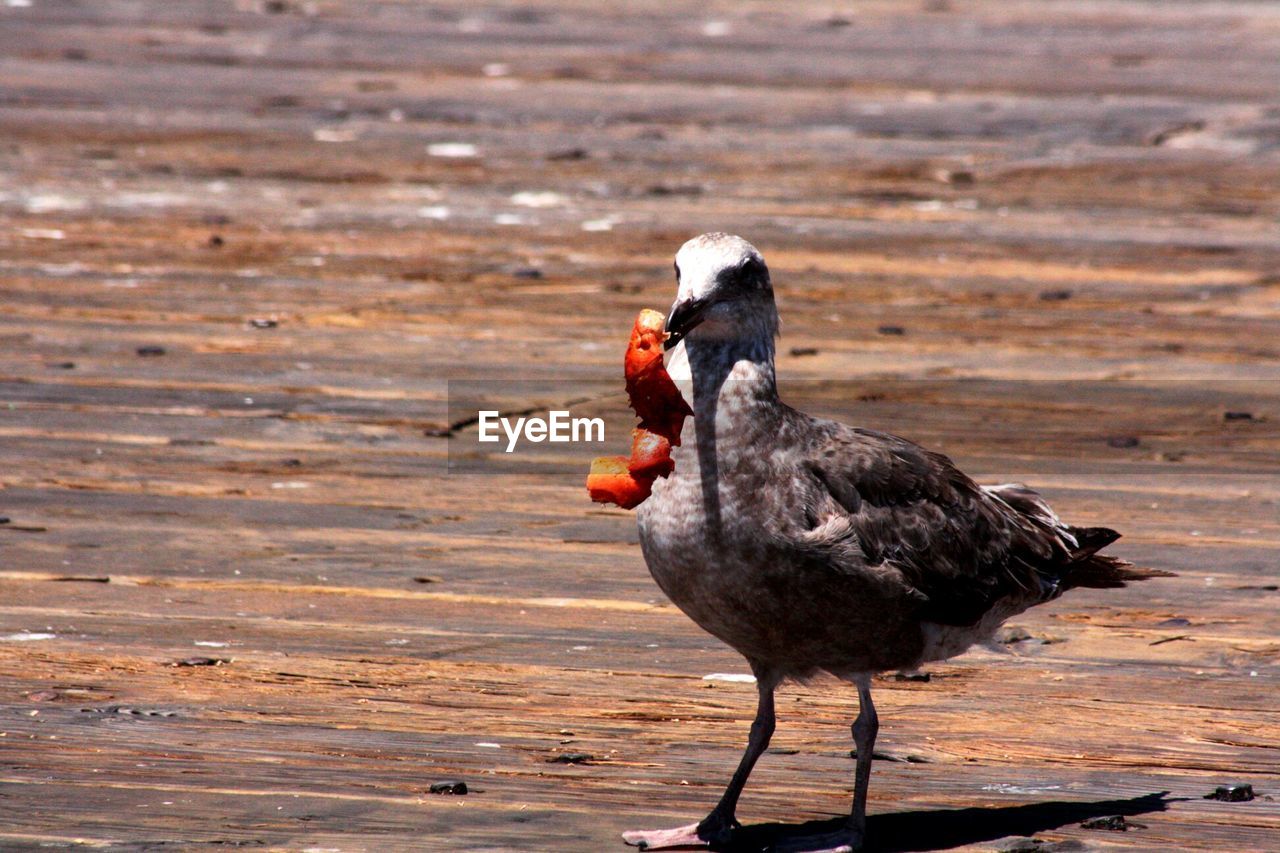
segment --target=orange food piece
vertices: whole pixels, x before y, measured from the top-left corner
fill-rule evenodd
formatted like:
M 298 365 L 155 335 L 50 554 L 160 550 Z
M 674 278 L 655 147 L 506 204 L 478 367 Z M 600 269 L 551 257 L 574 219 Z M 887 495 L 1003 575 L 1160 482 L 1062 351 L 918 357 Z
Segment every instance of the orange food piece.
M 633 440 L 630 459 L 628 461 L 628 469 L 635 476 L 648 475 L 652 477 L 669 475 L 674 469 L 674 462 L 671 458 L 671 443 L 666 437 L 642 428 L 633 431 Z
M 640 425 L 633 433 L 631 456 L 599 457 L 593 461 L 586 483 L 592 501 L 603 503 L 613 503 L 625 509 L 633 509 L 649 497 L 655 479 L 667 476 L 675 470 L 670 447 L 679 444 L 684 418 L 693 414 L 664 367 L 662 355 L 665 337 L 665 318 L 658 312 L 646 309 L 637 316 L 624 360 L 624 374 L 631 407 L 639 417 Z
M 665 336 L 665 318 L 659 312 L 649 309 L 644 309 L 638 314 L 633 326 L 625 359 L 626 376 L 630 377 L 636 372 L 646 368 L 661 360 Z
M 664 437 L 673 445 L 679 446 L 684 418 L 693 414 L 666 370 L 662 358 L 662 347 L 665 336 L 663 314 L 647 309 L 640 312 L 634 325 L 629 346 L 624 361 L 624 373 L 631 406 L 639 417 L 641 427 Z
M 633 509 L 650 496 L 655 476 L 646 475 L 636 476 L 630 471 L 628 458 L 621 456 L 599 457 L 593 460 L 587 480 L 587 487 L 592 501 L 602 503 L 613 503 L 625 509 Z

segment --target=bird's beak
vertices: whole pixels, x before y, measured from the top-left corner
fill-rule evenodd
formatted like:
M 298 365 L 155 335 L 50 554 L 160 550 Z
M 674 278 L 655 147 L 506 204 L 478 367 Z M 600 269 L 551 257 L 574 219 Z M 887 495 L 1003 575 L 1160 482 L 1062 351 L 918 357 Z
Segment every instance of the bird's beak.
M 704 319 L 703 315 L 709 304 L 709 299 L 699 298 L 674 302 L 666 321 L 665 330 L 669 334 L 664 344 L 664 350 L 669 350 L 676 346 L 684 337 Z

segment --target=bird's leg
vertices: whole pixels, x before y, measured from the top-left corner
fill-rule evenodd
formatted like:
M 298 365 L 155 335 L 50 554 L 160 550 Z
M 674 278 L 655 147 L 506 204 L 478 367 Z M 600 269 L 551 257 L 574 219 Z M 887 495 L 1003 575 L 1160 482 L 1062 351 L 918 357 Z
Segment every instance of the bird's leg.
M 706 831 L 707 835 L 725 836 L 738 825 L 735 816 L 737 803 L 749 776 L 760 755 L 767 749 L 776 725 L 773 684 L 758 680 L 759 694 L 757 713 L 750 730 L 748 744 L 740 763 L 719 802 L 709 815 L 699 825 L 700 832 Z
M 874 744 L 878 730 L 878 717 L 871 698 L 869 677 L 858 681 L 858 686 L 860 709 L 859 714 L 852 726 L 852 732 L 856 748 L 855 789 L 850 821 L 850 826 L 860 837 L 865 833 L 866 823 L 866 802 L 872 766 Z
M 816 835 L 801 836 L 780 839 L 770 849 L 777 853 L 851 853 L 862 849 L 865 837 L 866 819 L 866 801 L 878 723 L 876 712 L 870 696 L 870 677 L 862 674 L 855 681 L 859 691 L 860 713 L 852 725 L 852 732 L 856 747 L 855 788 L 851 814 L 844 826 L 835 831 Z
M 782 839 L 771 848 L 776 853 L 851 853 L 862 849 L 865 837 L 867 792 L 872 766 L 874 744 L 878 728 L 878 718 L 871 699 L 869 676 L 859 676 L 855 682 L 858 686 L 860 711 L 851 728 L 856 749 L 855 785 L 851 815 L 841 829 L 824 834 Z
M 755 763 L 768 746 L 776 724 L 774 701 L 775 679 L 762 677 L 757 671 L 757 683 L 759 694 L 757 713 L 750 730 L 748 744 L 739 765 L 719 802 L 702 822 L 669 830 L 625 832 L 623 836 L 625 843 L 645 849 L 661 849 L 670 847 L 703 846 L 726 843 L 738 825 L 735 815 L 737 802 Z

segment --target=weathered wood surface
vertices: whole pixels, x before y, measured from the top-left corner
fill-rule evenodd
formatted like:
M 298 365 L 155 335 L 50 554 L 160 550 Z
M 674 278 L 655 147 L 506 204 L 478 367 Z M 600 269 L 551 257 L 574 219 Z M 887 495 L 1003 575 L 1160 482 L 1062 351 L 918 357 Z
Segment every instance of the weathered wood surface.
M 559 450 L 445 474 L 468 430 L 448 440 L 447 380 L 521 377 L 616 381 L 620 343 L 636 308 L 669 303 L 669 257 L 684 238 L 712 227 L 741 232 L 767 253 L 785 316 L 781 369 L 791 400 L 942 447 L 979 478 L 1040 485 L 1069 519 L 1123 529 L 1117 553 L 1180 573 L 1130 590 L 1078 593 L 1017 621 L 1034 639 L 931 668 L 932 681 L 879 683 L 883 751 L 912 761 L 878 762 L 870 796 L 876 849 L 984 848 L 1009 835 L 1155 849 L 1279 848 L 1280 552 L 1280 13 L 1273 4 L 1089 3 L 657 3 L 33 2 L 0 7 L 0 483 L 0 786 L 0 848 L 262 846 L 295 849 L 617 849 L 620 830 L 690 820 L 709 808 L 738 756 L 753 703 L 751 686 L 702 679 L 743 665 L 664 602 L 643 568 L 630 514 L 588 505 L 580 483 L 593 449 Z M 774 751 L 759 766 L 740 813 L 749 822 L 821 820 L 847 809 L 852 691 L 824 681 L 787 691 Z M 1127 813 L 1144 828 L 1112 834 L 1079 828 L 1084 817 Z M 1201 796 L 1226 782 L 1252 782 L 1259 799 L 1225 804 Z M 429 784 L 465 779 L 469 796 L 429 796 Z M 173 667 L 193 655 L 231 659 L 223 666 Z M 576 751 L 590 764 L 551 763 Z

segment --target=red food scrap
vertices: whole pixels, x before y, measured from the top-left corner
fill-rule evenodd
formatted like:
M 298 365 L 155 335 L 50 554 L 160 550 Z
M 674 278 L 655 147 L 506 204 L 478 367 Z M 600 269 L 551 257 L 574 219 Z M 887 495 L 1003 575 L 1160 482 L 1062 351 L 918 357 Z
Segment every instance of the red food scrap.
M 613 503 L 625 509 L 632 509 L 644 501 L 650 494 L 656 475 L 645 475 L 638 477 L 629 470 L 629 461 L 627 457 L 619 456 L 599 457 L 593 460 L 587 480 L 587 486 L 592 502 Z
M 586 484 L 591 498 L 595 502 L 616 504 L 625 509 L 635 508 L 650 495 L 653 483 L 659 477 L 666 477 L 675 469 L 670 447 L 679 445 L 684 418 L 693 414 L 663 365 L 664 317 L 658 311 L 642 310 L 635 322 L 624 361 L 624 374 L 631 407 L 639 417 L 640 425 L 633 433 L 631 456 L 600 457 L 593 461 Z
M 665 319 L 659 312 L 647 309 L 640 312 L 635 323 L 624 362 L 626 386 L 631 406 L 640 419 L 640 426 L 666 438 L 675 446 L 679 446 L 684 418 L 693 414 L 666 370 L 662 358 Z
M 643 428 L 639 428 L 633 431 L 633 440 L 628 468 L 633 475 L 640 476 L 649 474 L 666 477 L 674 470 L 674 462 L 671 458 L 671 443 L 666 437 Z

